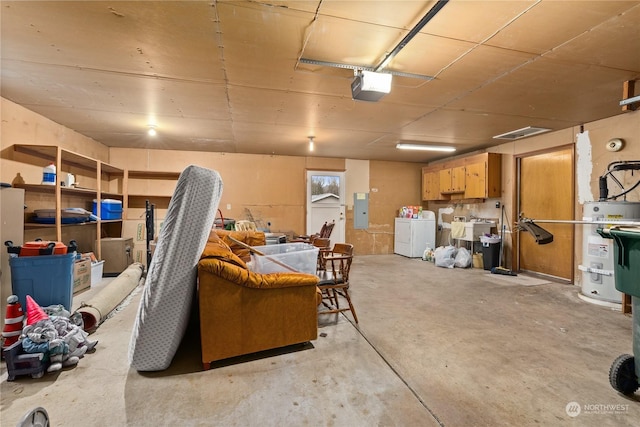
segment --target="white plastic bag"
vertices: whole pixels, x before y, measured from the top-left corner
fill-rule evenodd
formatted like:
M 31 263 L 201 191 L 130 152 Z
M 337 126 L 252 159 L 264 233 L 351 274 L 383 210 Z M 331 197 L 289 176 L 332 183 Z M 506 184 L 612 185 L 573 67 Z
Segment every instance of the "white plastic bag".
M 453 246 L 441 246 L 436 249 L 434 254 L 435 256 L 435 265 L 439 267 L 454 268 L 456 252 L 456 248 Z
M 471 267 L 472 263 L 472 258 L 471 254 L 469 250 L 463 247 L 460 248 L 459 247 L 455 256 L 455 260 L 454 265 L 459 268 L 467 268 Z

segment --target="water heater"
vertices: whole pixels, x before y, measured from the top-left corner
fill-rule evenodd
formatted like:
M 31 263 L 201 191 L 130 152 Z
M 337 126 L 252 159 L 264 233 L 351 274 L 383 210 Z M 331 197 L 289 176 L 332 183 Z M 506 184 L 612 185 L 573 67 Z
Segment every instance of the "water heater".
M 621 303 L 622 295 L 615 287 L 614 244 L 613 240 L 601 237 L 597 232 L 597 227 L 607 227 L 602 225 L 588 225 L 583 225 L 583 251 L 582 262 L 578 267 L 582 272 L 582 295 L 597 302 Z M 640 220 L 640 202 L 586 202 L 584 206 L 583 221 L 610 221 L 612 225 L 617 221 Z

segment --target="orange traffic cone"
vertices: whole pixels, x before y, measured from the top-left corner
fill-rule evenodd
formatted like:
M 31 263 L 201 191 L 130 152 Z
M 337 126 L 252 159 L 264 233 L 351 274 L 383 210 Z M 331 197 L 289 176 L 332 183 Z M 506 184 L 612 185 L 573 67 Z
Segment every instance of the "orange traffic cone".
M 24 315 L 22 307 L 16 295 L 12 295 L 7 298 L 7 304 L 4 328 L 2 332 L 3 342 L 2 348 L 3 350 L 8 347 L 17 342 L 22 332 Z

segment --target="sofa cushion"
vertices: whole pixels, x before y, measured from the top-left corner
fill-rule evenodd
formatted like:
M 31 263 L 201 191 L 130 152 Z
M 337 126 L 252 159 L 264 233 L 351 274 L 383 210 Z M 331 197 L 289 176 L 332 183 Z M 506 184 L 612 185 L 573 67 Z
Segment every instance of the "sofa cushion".
M 210 257 L 203 257 L 198 265 L 199 271 L 205 271 L 237 285 L 249 288 L 268 289 L 290 287 L 317 285 L 318 281 L 317 276 L 304 273 L 290 272 L 260 274 L 241 267 L 232 262 L 229 262 L 223 257 L 214 256 Z
M 233 241 L 234 239 L 243 243 L 249 246 L 262 246 L 266 244 L 266 240 L 265 233 L 261 231 L 231 231 L 219 229 L 213 229 L 210 234 L 210 240 L 214 234 L 225 242 L 231 250 L 231 251 L 246 263 L 251 261 L 251 254 L 249 249 Z
M 246 263 L 235 254 L 233 253 L 231 249 L 216 233 L 212 232 L 210 235 L 204 250 L 201 256 L 201 259 L 206 258 L 215 258 L 225 262 L 233 264 L 243 269 L 247 269 Z

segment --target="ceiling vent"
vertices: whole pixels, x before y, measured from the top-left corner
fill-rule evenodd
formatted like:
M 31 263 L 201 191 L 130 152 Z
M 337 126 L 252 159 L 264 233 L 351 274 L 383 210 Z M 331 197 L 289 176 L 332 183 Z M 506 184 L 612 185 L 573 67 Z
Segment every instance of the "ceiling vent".
M 545 128 L 528 126 L 528 127 L 523 128 L 505 133 L 503 134 L 497 135 L 492 138 L 496 139 L 514 140 L 535 135 L 547 132 L 552 129 Z

